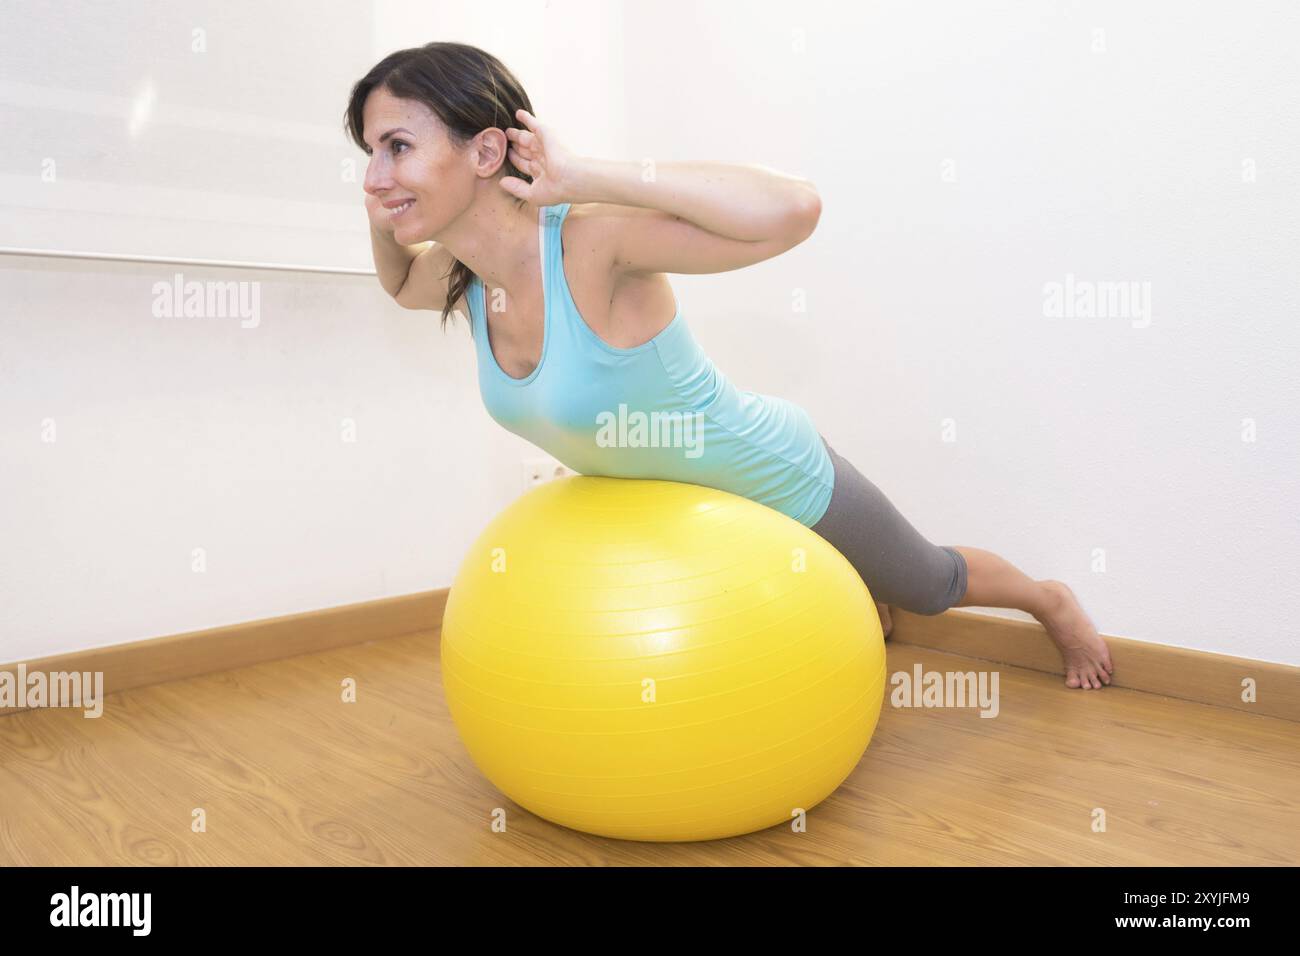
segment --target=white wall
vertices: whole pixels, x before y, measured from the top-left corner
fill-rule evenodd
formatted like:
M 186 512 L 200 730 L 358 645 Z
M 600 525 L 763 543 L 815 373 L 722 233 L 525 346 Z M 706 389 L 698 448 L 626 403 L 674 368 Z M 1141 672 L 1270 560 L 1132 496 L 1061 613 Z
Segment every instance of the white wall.
M 376 54 L 438 37 L 482 44 L 519 71 L 537 106 L 578 150 L 608 157 L 753 161 L 812 178 L 824 198 L 819 232 L 790 254 L 738 273 L 673 278 L 692 330 L 733 382 L 803 403 L 829 438 L 933 541 L 994 549 L 1036 576 L 1066 579 L 1107 634 L 1300 664 L 1300 587 L 1292 570 L 1300 550 L 1300 283 L 1297 278 L 1300 128 L 1297 14 L 1285 4 L 897 4 L 599 3 L 549 2 L 515 7 L 381 3 L 372 30 Z M 153 320 L 148 308 L 156 267 L 0 258 L 0 660 L 12 660 L 449 585 L 463 547 L 518 490 L 518 462 L 529 446 L 495 427 L 480 406 L 465 328 L 442 337 L 435 316 L 397 310 L 371 279 L 258 273 L 265 317 L 259 329 Z M 1052 318 L 1044 314 L 1044 284 L 1075 281 L 1150 283 L 1151 317 Z M 194 547 L 207 548 L 208 573 L 190 571 Z M 357 443 L 339 442 L 342 419 L 357 421 Z M 46 420 L 57 423 L 57 443 L 40 440 Z
M 739 273 L 675 279 L 696 334 L 735 381 L 804 403 L 836 449 L 860 467 L 932 541 L 996 550 L 1034 577 L 1068 581 L 1103 632 L 1267 660 L 1300 663 L 1300 362 L 1298 203 L 1300 199 L 1300 13 L 1285 3 L 893 3 L 862 6 L 823 0 L 786 6 L 668 1 L 627 7 L 630 155 L 757 162 L 806 176 L 819 185 L 824 211 L 815 236 L 788 255 Z M 1137 317 L 1051 318 L 1044 314 L 1044 285 L 1075 280 L 1151 283 L 1150 323 Z M 1244 419 L 1253 419 L 1257 439 L 1243 441 Z M 807 312 L 795 312 L 795 289 L 806 294 Z

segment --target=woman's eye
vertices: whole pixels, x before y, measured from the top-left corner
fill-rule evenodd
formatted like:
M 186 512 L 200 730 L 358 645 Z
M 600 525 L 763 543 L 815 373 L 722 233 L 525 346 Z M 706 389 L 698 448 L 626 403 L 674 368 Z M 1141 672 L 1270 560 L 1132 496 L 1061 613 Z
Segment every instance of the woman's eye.
M 395 152 L 397 145 L 408 146 L 409 149 L 409 145 L 402 141 L 393 141 L 392 145 Z

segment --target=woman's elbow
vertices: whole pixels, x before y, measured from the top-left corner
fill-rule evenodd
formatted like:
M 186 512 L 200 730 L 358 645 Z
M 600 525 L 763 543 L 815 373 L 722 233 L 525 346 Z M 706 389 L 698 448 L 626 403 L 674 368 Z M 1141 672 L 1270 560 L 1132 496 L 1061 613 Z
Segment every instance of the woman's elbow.
M 812 183 L 802 183 L 802 194 L 795 206 L 791 217 L 793 230 L 801 242 L 809 237 L 816 229 L 821 213 L 821 202 L 820 197 Z

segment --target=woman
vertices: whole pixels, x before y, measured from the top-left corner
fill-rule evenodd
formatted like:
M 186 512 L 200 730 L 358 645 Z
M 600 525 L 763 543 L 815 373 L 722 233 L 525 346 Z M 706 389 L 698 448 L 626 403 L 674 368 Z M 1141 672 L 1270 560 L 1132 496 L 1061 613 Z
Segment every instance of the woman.
M 594 160 L 571 155 L 553 129 L 537 120 L 521 84 L 496 58 L 470 45 L 440 42 L 392 53 L 353 87 L 346 114 L 347 133 L 371 157 L 364 183 L 380 284 L 405 308 L 437 310 L 471 317 L 483 400 L 494 419 L 580 473 L 693 482 L 741 494 L 779 510 L 822 535 L 854 565 L 876 600 L 888 635 L 891 605 L 929 616 L 955 606 L 1014 607 L 1039 619 L 1063 656 L 1067 686 L 1099 689 L 1114 671 L 1107 648 L 1068 587 L 1059 581 L 1034 581 L 994 553 L 971 547 L 936 547 L 918 533 L 875 486 L 830 447 L 802 408 L 778 397 L 737 390 L 697 346 L 680 314 L 666 273 L 713 273 L 733 270 L 776 256 L 808 238 L 820 214 L 820 201 L 811 183 L 755 167 L 693 162 L 661 163 L 648 177 L 640 164 Z M 626 423 L 656 417 L 674 422 L 677 440 L 659 444 Z M 610 441 L 609 423 L 617 417 L 619 441 Z

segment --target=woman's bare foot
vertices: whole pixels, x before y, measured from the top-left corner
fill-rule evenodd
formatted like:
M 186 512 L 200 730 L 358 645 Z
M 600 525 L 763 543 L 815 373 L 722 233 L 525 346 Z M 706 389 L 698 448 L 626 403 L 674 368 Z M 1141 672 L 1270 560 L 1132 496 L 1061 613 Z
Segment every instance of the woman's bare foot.
M 1062 582 L 1049 580 L 1040 583 L 1053 598 L 1050 608 L 1037 618 L 1043 624 L 1062 656 L 1066 672 L 1065 682 L 1068 687 L 1088 689 L 1100 688 L 1104 684 L 1110 684 L 1114 669 L 1107 645 L 1079 604 L 1072 590 Z
M 892 619 L 889 607 L 887 604 L 877 602 L 876 605 L 882 628 L 884 638 L 888 639 L 892 629 Z

